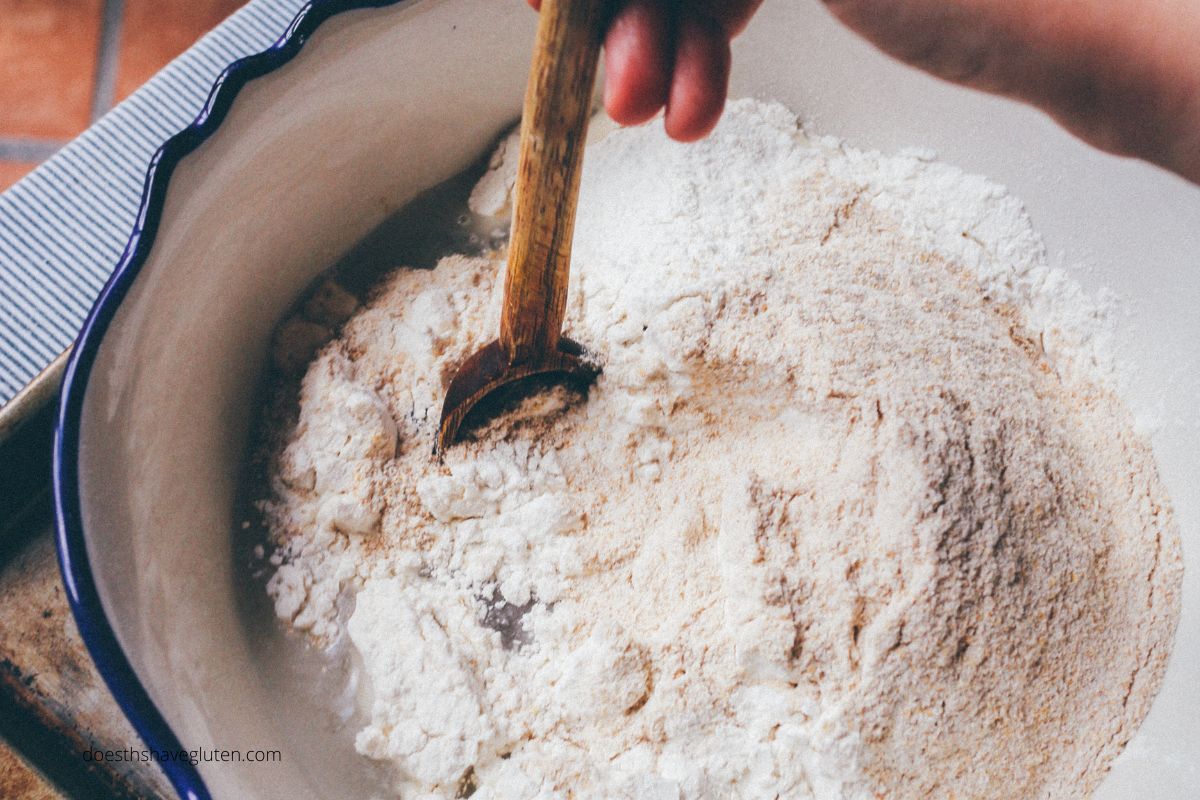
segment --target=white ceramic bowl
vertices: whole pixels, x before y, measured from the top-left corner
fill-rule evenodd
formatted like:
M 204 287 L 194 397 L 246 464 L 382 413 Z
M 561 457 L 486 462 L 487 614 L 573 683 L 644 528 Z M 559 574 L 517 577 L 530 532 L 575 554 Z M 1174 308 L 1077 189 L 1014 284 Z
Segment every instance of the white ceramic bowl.
M 337 796 L 341 775 L 363 770 L 365 761 L 335 757 L 300 708 L 278 702 L 279 688 L 252 657 L 249 629 L 238 616 L 231 539 L 233 501 L 252 412 L 252 400 L 272 327 L 308 283 L 407 199 L 470 165 L 519 113 L 535 17 L 514 0 L 420 0 L 355 11 L 353 2 L 317 2 L 286 43 L 264 56 L 230 70 L 206 117 L 167 146 L 150 183 L 141 229 L 86 325 L 68 372 L 57 449 L 56 486 L 64 576 L 83 634 L 118 699 L 150 745 L 282 750 L 280 763 L 172 763 L 167 773 L 184 796 L 283 798 Z M 1200 782 L 1200 695 L 1193 686 L 1200 661 L 1200 406 L 1200 272 L 1195 248 L 1200 227 L 1200 191 L 1159 170 L 1092 152 L 1031 110 L 946 85 L 891 62 L 837 26 L 816 0 L 770 0 L 736 48 L 732 94 L 777 98 L 803 115 L 813 128 L 874 149 L 931 146 L 946 160 L 997 179 L 1022 197 L 1050 249 L 1089 288 L 1108 286 L 1128 302 L 1122 356 L 1140 368 L 1128 400 L 1166 420 L 1154 443 L 1184 534 L 1187 565 L 1183 616 L 1170 670 L 1151 715 L 1100 791 L 1100 797 L 1191 798 Z

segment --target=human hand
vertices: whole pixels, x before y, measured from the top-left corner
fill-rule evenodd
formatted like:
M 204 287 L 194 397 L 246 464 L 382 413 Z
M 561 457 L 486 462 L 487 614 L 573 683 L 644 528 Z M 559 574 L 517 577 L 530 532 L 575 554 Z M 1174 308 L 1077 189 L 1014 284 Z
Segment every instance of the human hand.
M 1200 183 L 1200 0 L 823 0 L 837 18 L 889 54 L 950 81 L 1023 100 L 1041 108 L 1082 139 L 1110 152 L 1144 158 Z M 744 28 L 762 0 L 621 0 L 605 38 L 605 106 L 618 124 L 641 124 L 665 107 L 665 131 L 676 140 L 689 141 L 706 136 L 721 115 L 728 83 L 731 39 Z
M 947 80 L 1028 102 L 1047 112 L 1063 126 L 1090 144 L 1117 154 L 1140 157 L 1200 183 L 1200 0 L 824 0 L 836 17 L 889 54 Z
M 608 114 L 620 125 L 642 124 L 665 107 L 664 123 L 668 135 L 679 141 L 694 141 L 707 135 L 718 121 L 726 99 L 730 68 L 730 41 L 743 30 L 762 0 L 622 0 L 613 16 L 604 41 L 605 73 L 604 102 Z M 537 9 L 541 0 L 528 0 Z

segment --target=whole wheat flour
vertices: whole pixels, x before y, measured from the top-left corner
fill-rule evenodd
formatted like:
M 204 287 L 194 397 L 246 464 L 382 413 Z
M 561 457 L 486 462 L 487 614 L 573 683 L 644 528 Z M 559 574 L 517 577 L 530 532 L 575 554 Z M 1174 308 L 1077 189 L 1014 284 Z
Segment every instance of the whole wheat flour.
M 886 157 L 806 135 L 793 115 L 777 104 L 737 101 L 708 141 L 674 145 L 655 126 L 614 132 L 588 148 L 566 328 L 604 367 L 586 401 L 561 390 L 534 397 L 436 462 L 429 455 L 445 383 L 455 366 L 496 331 L 502 258 L 446 257 L 434 271 L 395 271 L 306 369 L 295 425 L 280 431 L 270 497 L 262 502 L 277 546 L 269 589 L 281 619 L 326 645 L 347 635 L 360 656 L 366 726 L 356 735 L 359 752 L 392 765 L 401 797 L 546 798 L 1075 798 L 1089 794 L 1145 715 L 1165 669 L 1179 608 L 1179 541 L 1150 450 L 1109 388 L 1105 309 L 1052 269 L 1019 203 L 998 186 L 912 152 Z M 498 165 L 477 194 L 504 203 L 504 166 Z

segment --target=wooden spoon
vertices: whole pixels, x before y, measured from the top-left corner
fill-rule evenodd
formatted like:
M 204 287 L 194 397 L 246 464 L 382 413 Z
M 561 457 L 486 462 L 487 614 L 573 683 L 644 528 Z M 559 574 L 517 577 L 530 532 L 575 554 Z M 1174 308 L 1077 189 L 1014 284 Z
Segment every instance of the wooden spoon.
M 469 357 L 458 368 L 446 391 L 434 452 L 440 453 L 455 442 L 460 425 L 472 407 L 495 389 L 533 375 L 559 372 L 565 381 L 589 383 L 599 371 L 583 357 L 583 347 L 560 335 L 567 294 L 571 247 L 582 160 L 604 22 L 605 0 L 543 0 L 522 119 L 516 191 L 499 337 Z

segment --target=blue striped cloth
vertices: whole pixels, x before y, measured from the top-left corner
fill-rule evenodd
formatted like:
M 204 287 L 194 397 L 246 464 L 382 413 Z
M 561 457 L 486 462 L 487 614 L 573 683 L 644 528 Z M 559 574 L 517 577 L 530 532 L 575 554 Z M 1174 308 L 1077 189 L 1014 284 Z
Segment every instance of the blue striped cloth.
M 252 0 L 79 136 L 0 197 L 0 407 L 9 401 L 72 342 L 89 308 L 120 257 L 135 222 L 149 161 L 162 142 L 194 120 L 218 75 L 231 61 L 270 48 L 305 4 L 304 0 Z

